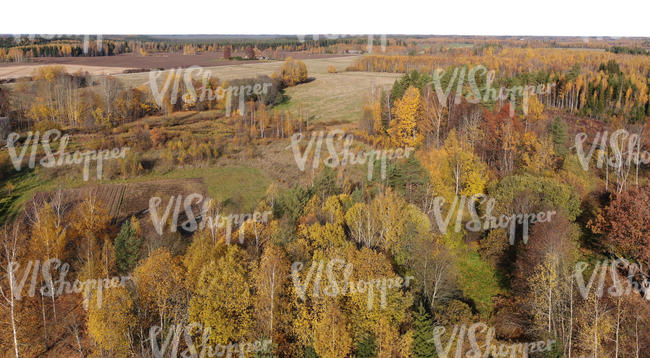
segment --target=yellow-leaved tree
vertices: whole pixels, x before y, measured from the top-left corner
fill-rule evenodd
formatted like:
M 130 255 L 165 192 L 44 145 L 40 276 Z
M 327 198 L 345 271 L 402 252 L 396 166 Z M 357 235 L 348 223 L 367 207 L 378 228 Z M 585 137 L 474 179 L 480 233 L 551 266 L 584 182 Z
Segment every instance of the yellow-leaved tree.
M 88 313 L 88 333 L 101 349 L 110 352 L 116 357 L 129 357 L 131 352 L 130 339 L 131 331 L 135 326 L 136 318 L 133 312 L 134 308 L 134 304 L 127 289 L 123 286 L 104 291 L 104 296 L 101 306 L 95 305 L 90 305 Z
M 348 326 L 346 317 L 341 310 L 335 300 L 328 300 L 323 310 L 319 315 L 314 325 L 314 349 L 319 357 L 328 358 L 340 358 L 347 357 L 350 352 L 352 345 L 352 339 L 348 330 Z
M 32 236 L 31 249 L 36 257 L 44 261 L 53 258 L 61 260 L 65 260 L 66 258 L 64 253 L 67 242 L 67 231 L 64 225 L 64 218 L 59 209 L 56 211 L 50 203 L 46 203 L 45 205 L 36 211 L 33 217 L 34 221 L 31 232 Z
M 283 64 L 282 64 L 280 76 L 281 81 L 283 82 L 285 86 L 292 86 L 298 84 L 307 80 L 307 68 L 304 62 L 294 59 L 291 57 L 287 57 Z
M 527 98 L 527 103 L 524 103 L 524 110 L 526 113 L 525 118 L 526 116 L 526 130 L 529 126 L 529 121 L 531 125 L 538 122 L 543 118 L 543 113 L 544 107 L 543 103 L 541 103 L 536 95 L 532 95 Z
M 193 290 L 195 288 L 202 270 L 206 265 L 216 257 L 222 256 L 226 248 L 224 241 L 216 241 L 214 240 L 210 229 L 205 229 L 197 232 L 193 237 L 192 242 L 188 248 L 183 258 L 183 262 L 186 272 L 186 277 L 185 282 L 186 286 L 189 290 Z
M 282 336 L 282 332 L 288 328 L 287 323 L 292 320 L 286 316 L 288 312 L 287 303 L 289 299 L 289 279 L 290 263 L 282 249 L 272 244 L 267 245 L 263 252 L 259 266 L 255 273 L 255 285 L 257 293 L 255 305 L 257 316 L 258 331 L 275 342 L 283 342 Z
M 401 99 L 396 100 L 393 110 L 394 119 L 389 126 L 388 132 L 394 143 L 399 146 L 415 146 L 422 141 L 417 129 L 418 122 L 422 117 L 422 108 L 419 89 L 411 85 L 405 92 Z
M 442 148 L 440 149 L 432 149 L 422 154 L 421 159 L 423 164 L 429 171 L 434 192 L 434 195 L 444 197 L 447 202 L 453 201 L 454 196 L 465 196 L 469 197 L 483 192 L 487 181 L 487 170 L 485 165 L 473 152 L 471 148 L 462 146 L 457 138 L 455 130 L 451 130 Z
M 521 138 L 517 151 L 522 162 L 522 166 L 535 172 L 540 172 L 550 167 L 551 166 L 554 152 L 552 142 L 549 137 L 538 139 L 534 132 L 525 132 Z
M 189 313 L 190 321 L 197 321 L 212 331 L 209 340 L 211 344 L 227 344 L 240 341 L 248 338 L 252 324 L 252 319 L 250 310 L 252 299 L 248 280 L 249 274 L 245 265 L 246 260 L 243 252 L 237 245 L 229 245 L 225 251 L 224 255 L 208 263 L 202 270 L 189 306 Z
M 81 249 L 87 261 L 91 261 L 91 257 L 97 248 L 98 244 L 97 239 L 101 238 L 106 236 L 107 229 L 110 223 L 110 217 L 108 213 L 107 207 L 102 201 L 98 199 L 96 195 L 91 193 L 85 197 L 83 201 L 76 207 L 72 215 L 71 223 L 74 230 L 73 236 L 82 239 Z
M 165 323 L 171 321 L 180 322 L 183 316 L 188 294 L 184 288 L 185 275 L 178 259 L 171 254 L 166 248 L 160 248 L 155 251 L 135 268 L 133 278 L 136 284 L 138 296 L 138 304 L 147 314 L 143 319 L 145 324 L 151 325 L 158 324 L 163 332 L 166 330 Z
M 409 286 L 398 289 L 383 289 L 383 283 L 373 285 L 370 294 L 370 282 L 377 279 L 398 277 L 393 270 L 390 260 L 386 255 L 365 247 L 358 250 L 352 247 L 347 252 L 346 263 L 352 264 L 353 269 L 349 279 L 355 287 L 355 292 L 348 291 L 345 303 L 345 311 L 350 321 L 350 332 L 357 341 L 370 331 L 376 339 L 379 356 L 390 357 L 395 357 L 400 345 L 400 329 L 409 319 L 409 308 L 413 302 L 413 298 L 411 292 L 414 282 L 410 281 Z M 364 292 L 360 292 L 359 281 L 367 282 Z

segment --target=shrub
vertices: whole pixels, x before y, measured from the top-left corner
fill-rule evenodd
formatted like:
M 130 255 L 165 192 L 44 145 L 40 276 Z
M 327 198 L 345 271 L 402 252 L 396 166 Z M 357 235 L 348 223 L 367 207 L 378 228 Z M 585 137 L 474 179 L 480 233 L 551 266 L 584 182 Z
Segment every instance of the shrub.
M 282 81 L 285 86 L 291 86 L 307 81 L 307 68 L 303 61 L 293 59 L 292 57 L 288 57 L 282 65 L 280 77 Z
M 34 126 L 34 130 L 43 133 L 51 129 L 56 129 L 60 130 L 61 126 L 57 123 L 51 120 L 45 119 L 44 120 L 38 121 Z
M 167 136 L 165 132 L 159 128 L 154 128 L 150 130 L 150 138 L 152 142 L 153 146 L 157 147 L 165 143 L 167 139 Z
M 129 150 L 125 158 L 120 160 L 119 165 L 120 163 L 120 169 L 122 176 L 122 178 L 133 177 L 138 175 L 142 172 L 143 168 L 141 162 L 140 154 L 133 151 Z

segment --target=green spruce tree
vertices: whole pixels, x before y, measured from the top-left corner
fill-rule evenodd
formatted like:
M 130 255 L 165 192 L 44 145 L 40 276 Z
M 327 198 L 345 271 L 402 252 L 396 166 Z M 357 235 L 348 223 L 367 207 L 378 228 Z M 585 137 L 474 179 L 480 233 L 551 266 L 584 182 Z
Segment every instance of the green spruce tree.
M 116 263 L 118 268 L 121 273 L 128 273 L 134 268 L 139 256 L 139 252 L 142 239 L 138 236 L 137 229 L 137 223 L 133 217 L 131 219 L 124 222 L 115 240 L 115 244 L 114 245 L 115 249 Z
M 549 130 L 549 134 L 550 134 L 554 144 L 554 152 L 564 159 L 568 150 L 566 145 L 567 137 L 567 126 L 563 119 L 557 116 L 550 125 Z
M 356 358 L 373 358 L 377 356 L 376 351 L 375 337 L 371 334 L 366 334 L 364 338 L 357 344 L 357 353 Z
M 419 358 L 430 357 L 435 357 L 435 347 L 431 340 L 433 337 L 433 324 L 430 316 L 421 303 L 420 303 L 418 311 L 414 313 L 414 329 L 415 329 L 412 348 L 413 357 Z
M 318 358 L 318 356 L 316 352 L 312 346 L 306 346 L 303 353 L 303 358 Z

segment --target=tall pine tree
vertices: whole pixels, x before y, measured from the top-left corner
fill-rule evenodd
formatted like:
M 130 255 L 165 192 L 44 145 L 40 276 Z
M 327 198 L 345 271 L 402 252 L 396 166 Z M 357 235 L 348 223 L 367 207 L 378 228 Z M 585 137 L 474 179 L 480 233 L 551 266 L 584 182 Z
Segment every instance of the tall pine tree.
M 436 356 L 435 351 L 435 347 L 431 340 L 433 337 L 433 324 L 430 316 L 421 303 L 420 303 L 418 311 L 414 313 L 414 327 L 415 329 L 412 346 L 413 357 L 419 358 L 427 357 L 427 358 Z
M 140 245 L 142 241 L 137 232 L 138 224 L 135 218 L 133 216 L 131 219 L 124 222 L 119 233 L 116 237 L 114 246 L 115 248 L 116 263 L 118 268 L 121 273 L 128 273 L 134 268 L 139 256 Z
M 566 143 L 567 139 L 567 126 L 565 122 L 561 117 L 557 116 L 551 124 L 549 128 L 549 132 L 553 141 L 554 145 L 554 149 L 555 153 L 564 158 L 568 151 Z

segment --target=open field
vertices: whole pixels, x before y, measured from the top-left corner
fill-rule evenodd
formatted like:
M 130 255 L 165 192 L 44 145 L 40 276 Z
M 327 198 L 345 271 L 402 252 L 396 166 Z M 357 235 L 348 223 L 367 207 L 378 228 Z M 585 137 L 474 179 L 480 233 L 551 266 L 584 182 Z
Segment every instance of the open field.
M 210 72 L 212 77 L 222 80 L 230 80 L 246 78 L 252 78 L 262 75 L 270 75 L 273 73 L 279 73 L 282 65 L 282 61 L 234 61 L 234 63 L 221 65 L 203 66 L 204 72 Z M 313 58 L 302 60 L 307 65 L 309 77 L 319 74 L 327 74 L 327 69 L 329 65 L 333 65 L 340 71 L 342 71 L 356 60 L 359 56 L 346 56 L 342 57 L 336 57 L 315 59 Z M 140 72 L 142 73 L 119 74 L 115 76 L 121 80 L 126 86 L 137 86 L 142 84 L 146 84 L 149 80 L 149 72 Z M 166 75 L 167 71 L 163 71 L 161 75 L 163 79 Z M 187 64 L 182 67 L 190 67 Z
M 63 64 L 108 67 L 136 68 L 145 69 L 154 69 L 161 68 L 165 69 L 182 67 L 183 68 L 195 65 L 205 67 L 227 65 L 234 65 L 244 63 L 262 63 L 268 60 L 239 60 L 233 59 L 229 60 L 223 59 L 223 52 L 205 52 L 193 55 L 176 53 L 153 53 L 146 56 L 132 53 L 109 56 L 54 57 L 43 57 L 35 58 L 30 62 L 18 64 L 21 65 L 52 65 Z M 300 52 L 279 52 L 278 54 L 281 59 L 289 56 L 301 59 L 322 59 L 346 56 L 339 54 L 308 54 Z M 0 67 L 10 67 L 15 64 L 10 63 L 0 63 Z M 239 53 L 232 53 L 233 57 L 239 56 Z
M 400 75 L 391 73 L 345 72 L 346 68 L 360 56 L 343 56 L 344 57 L 308 58 L 303 60 L 307 66 L 309 76 L 314 80 L 286 89 L 285 93 L 289 98 L 288 102 L 278 107 L 296 113 L 300 109 L 309 120 L 318 120 L 342 122 L 353 122 L 360 118 L 364 99 L 374 91 L 389 88 Z M 211 59 L 206 55 L 177 55 L 165 57 L 149 56 L 120 55 L 108 57 L 77 57 L 48 59 L 48 63 L 62 64 L 70 74 L 79 70 L 87 71 L 95 76 L 112 75 L 120 80 L 127 86 L 147 85 L 149 80 L 149 72 L 133 73 L 121 73 L 128 69 L 145 67 L 156 68 L 162 66 L 174 67 L 184 63 L 185 68 L 192 64 L 213 64 L 209 67 L 204 67 L 204 71 L 210 71 L 214 77 L 224 80 L 248 78 L 280 72 L 281 61 L 223 61 L 219 65 L 214 65 L 218 58 Z M 30 76 L 41 61 L 30 64 L 15 66 L 0 66 L 0 79 L 14 78 Z M 339 71 L 333 74 L 327 71 L 331 64 Z M 130 67 L 111 67 L 115 64 L 128 65 Z M 182 62 L 192 58 L 195 62 Z M 66 62 L 75 62 L 78 64 L 70 64 Z M 164 72 L 160 78 L 166 77 Z
M 105 75 L 120 74 L 129 69 L 161 69 L 186 68 L 191 66 L 212 67 L 272 64 L 274 68 L 279 68 L 281 61 L 265 60 L 225 60 L 222 53 L 203 53 L 194 55 L 172 54 L 163 53 L 146 56 L 142 56 L 135 54 L 122 54 L 113 56 L 36 58 L 32 62 L 20 63 L 0 63 L 0 80 L 4 80 L 30 76 L 36 68 L 51 65 L 60 65 L 65 67 L 67 72 L 87 71 L 92 75 Z M 290 56 L 307 60 L 338 58 L 344 55 L 310 54 L 285 52 L 281 53 L 281 57 Z M 220 78 L 224 78 L 224 71 L 218 71 Z
M 99 66 L 68 64 L 61 64 L 68 73 L 74 73 L 80 71 L 85 71 L 94 76 L 111 75 L 121 73 L 131 68 L 125 67 Z M 36 69 L 46 65 L 32 64 L 20 64 L 22 65 L 0 66 L 0 80 L 8 80 L 32 76 Z
M 203 53 L 194 55 L 172 54 L 154 54 L 146 56 L 130 53 L 108 56 L 74 57 L 36 58 L 31 62 L 25 64 L 34 66 L 45 65 L 62 65 L 66 64 L 73 65 L 128 68 L 149 69 L 165 68 L 188 67 L 193 65 L 202 66 L 212 66 L 234 64 L 242 62 L 235 60 L 225 60 L 222 53 Z M 250 62 L 258 62 L 255 59 Z M 7 64 L 0 66 L 7 66 Z
M 389 90 L 395 80 L 399 78 L 399 74 L 356 72 L 342 72 L 333 74 L 326 73 L 314 75 L 314 81 L 289 88 L 285 92 L 289 97 L 289 102 L 277 107 L 281 109 L 288 109 L 292 112 L 302 110 L 310 120 L 318 120 L 342 122 L 353 122 L 359 120 L 361 116 L 364 99 L 370 96 L 373 91 Z
M 192 168 L 179 168 L 166 173 L 154 173 L 129 179 L 127 183 L 137 183 L 134 185 L 147 187 L 154 183 L 164 182 L 177 183 L 194 183 L 201 181 L 202 185 L 195 187 L 195 192 L 200 193 L 225 203 L 225 208 L 233 211 L 252 210 L 265 193 L 267 188 L 271 181 L 264 173 L 256 168 L 232 166 L 218 166 L 216 167 Z M 145 194 L 137 194 L 137 198 L 152 197 L 148 190 Z M 177 188 L 171 192 L 177 192 L 181 189 Z M 127 181 L 117 180 L 112 183 L 121 182 Z
M 281 109 L 288 109 L 293 112 L 301 109 L 310 120 L 316 120 L 350 122 L 360 119 L 364 99 L 374 91 L 379 91 L 383 88 L 388 89 L 401 74 L 364 72 L 345 72 L 346 68 L 359 57 L 348 57 L 324 59 L 304 60 L 307 66 L 309 77 L 314 77 L 313 81 L 288 88 L 284 91 L 289 97 L 289 102 L 277 107 Z M 328 73 L 327 69 L 331 64 L 337 69 L 338 73 Z
M 339 121 L 350 122 L 358 120 L 361 114 L 364 99 L 374 90 L 388 89 L 400 75 L 391 73 L 345 72 L 346 68 L 356 60 L 358 56 L 338 57 L 302 60 L 307 65 L 308 75 L 314 80 L 293 87 L 287 88 L 285 93 L 289 98 L 288 102 L 278 107 L 278 109 L 287 109 L 296 113 L 300 109 L 311 120 Z M 230 80 L 248 78 L 280 72 L 281 62 L 240 63 L 235 65 L 229 65 L 204 68 L 204 71 L 210 71 L 214 77 L 224 80 Z M 149 80 L 149 73 L 116 74 L 115 76 L 128 86 L 146 85 Z M 328 73 L 328 68 L 332 64 L 339 73 Z M 164 72 L 160 78 L 166 78 Z
M 307 65 L 309 75 L 313 81 L 286 89 L 289 101 L 278 108 L 296 112 L 300 109 L 309 120 L 319 120 L 343 122 L 351 122 L 360 119 L 363 101 L 372 91 L 389 88 L 400 74 L 388 73 L 344 72 L 359 56 L 353 56 L 314 58 L 322 55 L 312 55 L 302 61 Z M 206 54 L 196 55 L 137 56 L 130 54 L 107 57 L 84 57 L 54 58 L 27 64 L 12 66 L 0 66 L 0 79 L 18 78 L 31 75 L 36 68 L 45 62 L 64 66 L 67 72 L 86 71 L 95 76 L 112 75 L 120 80 L 127 86 L 147 85 L 149 80 L 149 72 L 133 73 L 123 73 L 126 69 L 139 68 L 166 68 L 187 67 L 191 65 L 209 66 L 203 70 L 211 72 L 212 76 L 224 80 L 248 78 L 280 72 L 281 61 L 225 61 L 215 55 Z M 339 72 L 334 74 L 328 73 L 328 68 L 332 64 Z M 166 77 L 164 72 L 160 78 Z
M 312 81 L 285 89 L 285 93 L 289 98 L 288 102 L 278 107 L 278 109 L 287 109 L 295 113 L 300 109 L 307 118 L 315 120 L 350 122 L 360 119 L 364 99 L 371 94 L 373 90 L 388 89 L 400 75 L 391 73 L 345 72 L 346 68 L 356 60 L 358 56 L 337 57 L 313 59 L 313 58 L 302 60 L 307 66 L 308 74 Z M 242 62 L 232 65 L 205 67 L 203 71 L 210 71 L 213 77 L 223 80 L 230 80 L 248 78 L 280 72 L 282 62 L 275 61 L 271 62 L 258 62 L 252 63 Z M 113 75 L 128 86 L 148 85 L 149 75 L 146 71 L 142 73 L 122 74 Z M 328 68 L 332 64 L 339 73 L 328 73 Z M 162 73 L 160 78 L 165 78 L 166 74 Z

